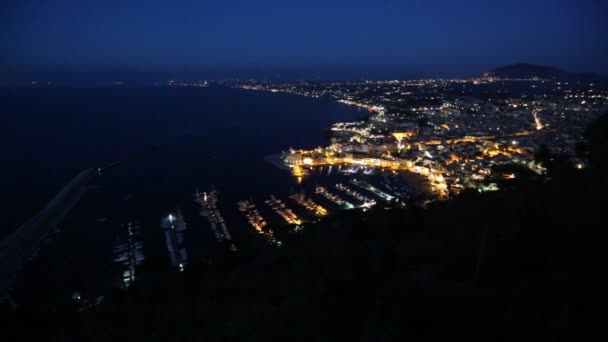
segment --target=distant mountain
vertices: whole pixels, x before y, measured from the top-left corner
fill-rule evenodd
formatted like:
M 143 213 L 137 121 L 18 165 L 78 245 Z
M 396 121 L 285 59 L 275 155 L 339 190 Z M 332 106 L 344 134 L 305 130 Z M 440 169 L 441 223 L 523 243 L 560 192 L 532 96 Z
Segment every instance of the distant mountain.
M 559 79 L 582 80 L 589 80 L 598 78 L 598 75 L 591 73 L 575 73 L 564 71 L 555 67 L 535 65 L 531 64 L 521 63 L 519 64 L 515 64 L 499 67 L 483 73 L 482 76 L 488 76 L 500 78 L 519 79 L 528 79 L 536 77 L 542 79 Z

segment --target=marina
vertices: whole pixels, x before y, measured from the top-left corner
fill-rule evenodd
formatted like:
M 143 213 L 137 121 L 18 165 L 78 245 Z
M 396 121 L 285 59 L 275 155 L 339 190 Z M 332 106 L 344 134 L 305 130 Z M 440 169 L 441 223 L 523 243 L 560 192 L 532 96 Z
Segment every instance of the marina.
M 283 230 L 284 219 L 275 215 L 264 202 L 272 194 L 282 199 L 303 222 L 308 211 L 288 199 L 290 187 L 297 185 L 278 153 L 271 164 L 263 157 L 294 143 L 293 136 L 285 134 L 284 117 L 287 110 L 302 118 L 297 125 L 302 134 L 296 142 L 322 146 L 328 140 L 324 135 L 304 133 L 314 131 L 319 132 L 335 121 L 349 120 L 360 114 L 356 109 L 332 102 L 319 102 L 297 97 L 287 97 L 285 104 L 277 106 L 276 99 L 227 87 L 207 87 L 190 94 L 187 89 L 138 90 L 124 87 L 118 94 L 115 89 L 36 90 L 38 101 L 27 101 L 29 94 L 13 104 L 17 111 L 37 103 L 46 108 L 56 108 L 58 94 L 74 105 L 56 126 L 47 126 L 48 135 L 58 133 L 56 140 L 77 137 L 70 120 L 89 107 L 88 99 L 96 98 L 114 114 L 110 117 L 102 113 L 94 113 L 88 118 L 94 125 L 89 133 L 96 137 L 83 144 L 73 144 L 69 154 L 64 154 L 66 159 L 83 161 L 83 166 L 94 165 L 64 200 L 53 201 L 40 217 L 34 210 L 17 215 L 7 210 L 8 221 L 6 239 L 2 253 L 0 289 L 10 289 L 9 281 L 29 292 L 18 299 L 29 300 L 41 295 L 34 282 L 24 281 L 34 275 L 43 279 L 65 279 L 63 287 L 71 291 L 75 278 L 83 284 L 78 290 L 100 293 L 115 286 L 125 288 L 121 273 L 129 268 L 112 261 L 117 257 L 113 251 L 116 241 L 116 231 L 121 230 L 120 242 L 125 242 L 127 237 L 120 225 L 132 222 L 140 227 L 146 266 L 135 270 L 136 283 L 151 269 L 157 267 L 178 272 L 181 264 L 185 272 L 199 257 L 211 260 L 222 258 L 233 242 L 239 250 L 250 242 L 242 239 L 245 234 L 268 248 L 274 248 L 264 236 L 256 234 L 236 204 L 251 195 L 266 225 L 261 229 L 273 231 L 273 236 L 285 244 L 283 234 L 297 229 L 294 224 Z M 52 199 L 55 190 L 62 187 L 64 180 L 53 181 L 51 175 L 68 174 L 59 163 L 53 163 L 54 169 L 38 182 L 17 178 L 14 188 L 5 189 L 15 196 Z M 193 201 L 196 187 L 200 185 L 200 198 L 206 190 L 208 196 L 213 182 L 219 193 L 217 205 L 231 241 L 219 243 L 208 216 L 198 216 L 204 205 Z M 161 148 L 142 148 L 139 140 L 125 140 L 119 148 L 108 152 L 102 138 L 118 123 L 125 133 L 137 130 L 145 113 L 159 110 L 159 121 L 149 122 L 145 131 L 138 130 L 144 139 Z M 273 140 L 259 140 L 259 131 L 248 130 L 240 132 L 242 138 L 249 141 L 241 158 L 234 158 L 227 147 L 234 129 L 234 119 L 253 126 L 261 117 L 266 122 L 265 131 Z M 37 263 L 44 262 L 46 270 L 72 255 L 94 250 L 99 257 L 78 260 L 73 268 L 61 270 L 66 273 L 45 274 L 35 269 Z M 175 227 L 178 206 L 188 228 L 178 233 L 158 226 L 164 222 L 170 226 L 168 215 L 172 215 Z M 71 206 L 72 198 L 80 198 L 81 189 L 91 189 L 64 222 L 50 216 L 62 216 L 63 204 Z M 211 113 L 225 111 L 226 115 L 190 116 L 190 108 L 202 108 Z M 217 165 L 224 169 L 237 170 L 245 164 L 253 167 L 243 174 L 219 171 Z M 148 101 L 123 101 L 123 96 L 135 99 L 152 97 L 160 102 L 152 104 Z M 51 248 L 38 240 L 38 230 L 42 237 L 63 248 Z M 36 167 L 44 156 L 32 155 L 29 167 Z M 32 116 L 25 113 L 15 118 L 16 122 L 28 123 Z M 171 104 L 177 92 L 184 95 L 178 107 Z M 164 124 L 174 119 L 189 124 L 182 126 Z M 96 241 L 94 246 L 86 247 L 79 242 L 89 239 Z M 223 227 L 211 218 L 221 239 Z M 198 167 L 203 160 L 214 160 L 210 167 Z M 331 210 L 322 199 L 312 198 L 316 202 Z M 239 96 L 245 101 L 232 103 L 233 96 Z M 336 176 L 339 166 L 333 166 L 332 175 Z M 48 190 L 31 184 L 48 185 Z M 313 176 L 302 176 L 304 183 Z M 323 167 L 323 174 L 328 173 L 329 167 Z M 192 130 L 193 134 L 185 134 L 183 130 Z M 177 242 L 178 238 L 184 242 L 183 247 Z M 87 234 L 80 232 L 86 226 Z M 15 275 L 15 284 L 9 275 Z M 31 257 L 35 263 L 25 261 Z
M 395 196 L 403 199 L 411 197 L 412 193 L 410 188 L 397 179 L 396 175 L 393 174 L 389 175 L 383 174 L 381 183 L 383 187 L 391 191 Z
M 244 213 L 250 226 L 253 227 L 256 232 L 261 235 L 271 244 L 280 247 L 283 243 L 274 236 L 274 232 L 270 229 L 266 227 L 267 223 L 261 215 L 257 209 L 254 203 L 250 201 L 241 201 L 237 203 L 240 212 Z

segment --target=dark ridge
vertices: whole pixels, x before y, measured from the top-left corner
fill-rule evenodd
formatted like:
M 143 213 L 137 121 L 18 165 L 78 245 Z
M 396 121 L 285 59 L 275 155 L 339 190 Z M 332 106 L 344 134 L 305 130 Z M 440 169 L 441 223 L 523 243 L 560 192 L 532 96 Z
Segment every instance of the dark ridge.
M 525 63 L 519 63 L 499 67 L 482 73 L 482 76 L 490 76 L 499 78 L 514 79 L 529 79 L 533 78 L 546 79 L 580 80 L 581 81 L 599 79 L 599 75 L 591 72 L 578 73 L 568 72 L 558 68 L 549 66 L 544 66 Z

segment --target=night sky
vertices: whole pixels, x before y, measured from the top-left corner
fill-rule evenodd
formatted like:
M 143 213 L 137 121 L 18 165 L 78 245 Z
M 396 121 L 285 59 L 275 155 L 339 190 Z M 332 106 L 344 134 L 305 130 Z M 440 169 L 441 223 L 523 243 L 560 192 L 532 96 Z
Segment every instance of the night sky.
M 253 75 L 294 75 L 312 78 L 332 78 L 432 76 L 450 76 L 467 75 L 502 65 L 521 62 L 555 66 L 571 71 L 589 71 L 608 73 L 608 0 L 519 0 L 485 1 L 458 0 L 391 1 L 271 0 L 220 1 L 46 0 L 4 0 L 0 6 L 0 38 L 3 43 L 0 58 L 0 77 L 20 73 L 66 72 L 195 74 L 211 77 L 235 77 Z

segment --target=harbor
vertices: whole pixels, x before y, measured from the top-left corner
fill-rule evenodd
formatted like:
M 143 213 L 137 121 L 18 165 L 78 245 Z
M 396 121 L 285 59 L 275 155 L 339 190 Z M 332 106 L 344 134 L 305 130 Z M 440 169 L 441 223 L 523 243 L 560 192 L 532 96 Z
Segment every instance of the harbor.
M 199 139 L 203 133 L 220 142 L 232 131 L 229 122 L 218 116 L 215 127 L 198 125 L 205 132 L 183 136 L 174 130 L 169 139 L 157 139 L 157 133 L 150 137 L 151 147 L 133 145 L 122 155 L 112 155 L 95 165 L 82 179 L 89 183 L 81 189 L 90 189 L 78 204 L 78 208 L 62 218 L 61 224 L 48 229 L 40 241 L 41 248 L 19 248 L 18 254 L 23 254 L 22 270 L 18 272 L 20 287 L 28 289 L 27 296 L 21 295 L 17 301 L 41 299 L 31 294 L 37 290 L 28 285 L 49 277 L 58 283 L 78 272 L 78 282 L 70 280 L 60 287 L 79 291 L 84 299 L 88 290 L 98 294 L 111 287 L 130 288 L 149 272 L 186 271 L 196 262 L 213 261 L 223 257 L 224 251 L 282 246 L 287 247 L 290 235 L 339 210 L 353 208 L 356 203 L 337 196 L 333 190 L 330 199 L 314 191 L 317 183 L 331 189 L 337 181 L 346 184 L 353 174 L 339 172 L 345 165 L 319 165 L 316 170 L 301 164 L 300 179 L 285 171 L 294 169 L 284 164 L 281 153 L 263 158 L 273 151 L 279 151 L 292 143 L 293 136 L 274 140 L 267 150 L 257 143 L 246 146 L 242 159 L 231 158 L 227 150 L 219 150 L 208 141 Z M 323 130 L 333 121 L 351 118 L 358 114 L 346 107 L 328 102 L 319 106 L 314 112 L 331 112 L 335 116 L 303 122 L 303 131 Z M 83 255 L 94 248 L 99 257 L 81 258 L 75 267 L 54 278 L 38 270 L 33 279 L 30 270 L 59 269 L 56 261 L 71 257 L 69 251 Z M 251 171 L 235 176 L 214 168 L 199 166 L 202 160 L 215 160 L 226 168 L 238 169 L 244 162 L 252 166 Z M 281 138 L 284 126 L 280 123 L 284 110 L 273 110 L 270 114 L 268 128 L 273 135 Z M 297 143 L 320 145 L 327 141 L 325 136 L 305 133 Z M 238 203 L 246 194 L 259 199 L 259 203 L 249 200 L 256 207 L 241 212 Z M 234 96 L 235 89 L 203 89 L 214 96 Z M 270 108 L 274 102 L 258 96 L 251 96 L 252 103 L 260 103 L 259 108 Z M 249 121 L 249 116 L 238 116 L 250 109 L 246 106 L 235 111 L 234 117 Z M 108 271 L 96 272 L 95 278 L 88 273 L 91 264 Z M 259 133 L 245 132 L 244 139 L 255 139 Z M 271 195 L 280 202 L 269 205 L 264 203 Z M 303 104 L 307 101 L 294 96 L 289 102 Z M 46 240 L 59 247 L 48 249 L 44 244 Z M 129 243 L 129 222 L 135 238 Z M 139 121 L 127 122 L 130 128 L 138 127 Z M 79 188 L 68 199 L 80 197 Z M 85 245 L 78 245 L 73 241 L 87 241 Z M 50 209 L 49 214 L 59 210 L 58 206 Z M 32 219 L 43 223 L 44 216 Z M 192 194 L 199 184 L 202 191 Z M 0 252 L 6 256 L 11 247 Z M 213 191 L 212 183 L 222 192 Z M 1 264 L 12 260 L 8 255 Z M 362 166 L 359 171 L 362 176 L 366 170 Z M 139 107 L 129 109 L 137 113 Z M 158 131 L 166 131 L 164 124 Z M 193 96 L 187 101 L 198 101 Z M 310 115 L 304 109 L 301 115 Z M 108 94 L 109 102 L 114 95 Z M 296 193 L 304 195 L 290 197 Z

